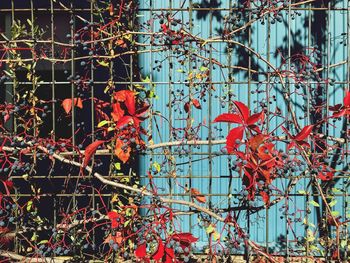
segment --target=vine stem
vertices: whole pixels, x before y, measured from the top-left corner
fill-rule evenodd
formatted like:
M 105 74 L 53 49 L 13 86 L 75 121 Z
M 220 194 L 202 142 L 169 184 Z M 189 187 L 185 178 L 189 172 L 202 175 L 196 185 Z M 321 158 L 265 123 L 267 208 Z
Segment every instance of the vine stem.
M 137 193 L 143 195 L 143 196 L 158 197 L 162 202 L 170 204 L 178 204 L 197 209 L 197 210 L 206 214 L 217 220 L 233 227 L 237 228 L 237 225 L 232 222 L 226 222 L 226 219 L 217 214 L 212 211 L 193 202 L 182 200 L 166 198 L 158 196 L 144 188 L 140 189 L 106 179 L 104 176 L 96 172 L 93 172 L 93 168 L 89 166 L 84 167 L 82 163 L 74 161 L 75 160 L 70 160 L 60 155 L 53 153 L 51 156 L 59 161 L 63 163 L 70 164 L 85 170 L 90 173 L 95 177 L 101 182 L 107 185 Z M 267 253 L 261 250 L 259 246 L 254 242 L 248 239 L 246 242 L 254 249 L 256 253 L 267 258 L 272 262 L 279 262 L 274 259 Z M 45 153 L 49 155 L 49 151 L 45 147 L 41 146 L 36 147 Z M 32 147 L 31 143 L 27 143 L 27 145 Z

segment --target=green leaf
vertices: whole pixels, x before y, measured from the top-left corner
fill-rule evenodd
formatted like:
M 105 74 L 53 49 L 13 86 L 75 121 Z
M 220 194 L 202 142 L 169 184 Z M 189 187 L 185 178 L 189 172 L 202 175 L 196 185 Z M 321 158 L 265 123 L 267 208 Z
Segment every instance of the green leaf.
M 216 241 L 220 239 L 220 233 L 217 232 L 217 231 L 213 231 L 215 232 L 212 234 L 214 240 Z
M 320 207 L 320 206 L 316 201 L 312 200 L 308 202 L 310 203 L 309 204 L 315 207 Z
M 340 215 L 340 212 L 338 211 L 332 211 L 331 214 L 333 217 L 336 217 Z
M 206 229 L 206 233 L 210 234 L 211 233 L 215 231 L 215 229 L 211 223 Z
M 180 73 L 184 73 L 186 72 L 182 69 L 177 69 L 176 71 Z
M 341 192 L 339 189 L 334 187 L 333 189 L 332 187 L 332 191 L 333 193 L 337 193 Z
M 346 241 L 345 239 L 341 241 L 340 245 L 343 249 L 347 244 L 347 239 Z
M 335 199 L 333 199 L 329 204 L 330 207 L 332 207 L 336 205 L 337 204 L 337 200 Z
M 29 201 L 28 202 L 26 208 L 28 212 L 31 210 L 33 203 L 33 201 L 31 200 Z
M 304 190 L 299 190 L 298 193 L 303 195 L 307 195 L 307 192 Z
M 97 126 L 99 128 L 104 126 L 105 125 L 110 123 L 110 122 L 106 120 L 102 120 L 104 121 L 99 122 Z
M 116 170 L 120 170 L 121 168 L 121 164 L 118 162 L 114 164 Z
M 103 61 L 98 61 L 100 60 L 97 61 L 99 65 L 106 67 L 110 66 L 109 65 L 109 62 Z
M 200 69 L 200 71 L 207 71 L 209 69 L 207 67 L 201 66 Z
M 156 162 L 155 161 L 152 165 L 156 170 L 158 173 L 160 172 L 161 168 L 160 164 Z

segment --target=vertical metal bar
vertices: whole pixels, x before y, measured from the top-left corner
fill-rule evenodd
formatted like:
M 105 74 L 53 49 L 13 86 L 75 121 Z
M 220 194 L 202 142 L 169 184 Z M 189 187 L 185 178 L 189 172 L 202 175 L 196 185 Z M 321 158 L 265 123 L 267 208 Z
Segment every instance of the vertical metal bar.
M 346 32 L 347 56 L 346 60 L 347 62 L 346 66 L 347 66 L 346 72 L 347 86 L 348 88 L 350 85 L 350 1 L 347 1 L 347 9 L 346 14 L 347 12 L 346 27 Z M 349 184 L 347 181 L 346 186 L 347 187 L 342 189 L 344 189 L 345 197 L 344 195 L 345 200 L 345 202 L 343 198 L 343 205 L 344 207 L 343 212 L 345 216 L 345 220 L 349 219 L 347 215 L 348 207 L 348 190 Z M 346 143 L 346 155 L 344 167 L 348 165 L 348 140 Z M 349 247 L 345 245 L 345 254 L 344 258 L 348 259 L 349 251 Z M 348 242 L 348 235 L 349 231 L 348 227 L 345 227 L 346 245 Z
M 252 73 L 251 75 L 252 58 L 250 50 L 248 52 L 248 83 L 247 81 L 248 87 L 248 93 L 247 104 L 250 109 L 251 99 L 250 101 L 251 87 L 251 79 Z M 250 206 L 251 206 L 249 201 L 248 200 L 247 219 L 247 224 L 248 224 L 247 228 L 247 232 L 250 239 L 251 229 L 251 223 Z M 250 26 L 248 29 L 248 45 L 249 49 L 251 49 L 252 43 L 252 30 Z M 249 247 L 247 245 L 246 254 L 247 252 L 246 259 L 247 263 L 250 262 L 250 254 L 251 252 Z M 249 11 L 248 20 L 251 21 L 252 17 L 252 13 L 250 12 Z
M 286 213 L 285 217 L 286 233 L 286 262 L 289 262 L 289 238 L 288 240 L 289 232 L 289 226 L 288 217 L 289 209 L 288 198 L 288 194 L 289 193 L 285 192 L 285 205 Z M 288 3 L 288 51 L 288 72 L 290 72 L 291 64 L 291 3 L 292 5 L 291 0 L 289 0 Z M 288 78 L 286 80 L 287 87 L 287 91 L 285 92 L 290 92 L 290 82 Z M 287 119 L 289 115 L 289 111 L 287 114 Z
M 52 101 L 52 125 L 53 137 L 55 140 L 56 136 L 56 128 L 55 121 L 56 123 L 55 100 L 55 62 L 51 62 L 51 77 L 52 85 L 51 83 Z M 51 25 L 51 40 L 52 58 L 55 58 L 55 45 L 54 43 L 55 39 L 55 35 L 54 30 L 55 32 L 54 23 L 54 5 L 53 0 L 50 0 L 50 5 Z M 54 195 L 53 198 L 53 225 L 56 226 L 57 224 L 57 199 Z M 51 177 L 51 172 L 50 175 Z
M 212 82 L 213 74 L 212 75 L 213 69 L 213 48 L 212 43 L 210 43 L 209 48 L 209 75 L 208 104 L 208 112 L 209 120 L 208 129 L 209 131 L 208 136 L 209 148 L 208 146 L 209 162 L 209 195 L 210 193 L 209 200 L 209 208 L 213 207 L 212 206 L 212 191 L 213 173 L 213 169 L 212 165 L 213 161 L 212 150 L 212 143 L 211 145 L 212 137 L 212 88 L 211 88 L 213 84 Z M 213 12 L 212 7 L 210 7 L 209 16 L 209 38 L 211 38 L 213 33 Z
M 192 181 L 193 170 L 192 163 L 192 155 L 193 147 L 189 145 L 189 170 L 188 168 L 189 174 L 189 188 L 191 189 L 193 184 Z M 193 35 L 193 25 L 192 21 L 193 15 L 193 1 L 191 0 L 189 0 L 189 22 L 190 22 L 189 26 L 190 34 Z M 189 56 L 188 65 L 190 72 L 192 69 L 192 65 L 191 61 L 192 53 L 192 49 L 190 46 L 189 51 Z M 192 77 L 189 82 L 189 96 L 191 102 L 193 86 L 193 82 Z M 189 229 L 191 229 L 192 223 L 192 217 L 190 214 L 189 219 Z M 190 118 L 192 119 L 192 107 L 190 107 L 190 109 L 189 113 L 191 114 Z M 189 125 L 191 125 L 191 120 L 187 120 L 189 121 Z
M 270 70 L 271 70 L 269 66 L 267 66 L 267 73 L 268 71 L 267 78 L 266 88 L 267 106 L 267 111 L 266 115 L 270 117 L 270 76 Z M 268 16 L 267 19 L 267 61 L 270 62 L 270 55 L 271 49 L 270 51 L 271 41 L 271 25 L 270 16 Z M 270 208 L 266 207 L 265 212 L 266 219 L 265 220 L 265 237 L 265 241 L 266 251 L 268 251 L 269 245 L 269 209 Z M 266 118 L 266 130 L 269 131 L 270 122 L 270 118 Z
M 76 146 L 75 133 L 75 128 L 76 122 L 75 124 L 76 119 L 75 114 L 75 81 L 76 76 L 75 71 L 75 47 L 76 49 L 75 42 L 75 26 L 76 20 L 75 22 L 74 4 L 75 3 L 71 2 L 70 7 L 71 20 L 69 22 L 70 26 L 71 42 L 72 46 L 71 53 L 71 75 L 73 76 L 71 84 L 71 102 L 72 100 L 71 106 L 72 104 L 71 113 L 71 125 L 72 137 L 73 153 L 75 152 L 74 147 Z M 76 194 L 75 190 L 72 195 L 72 209 L 75 210 L 77 205 Z M 74 153 L 73 155 L 73 159 L 75 157 Z
M 73 2 L 71 2 L 70 7 L 70 15 L 71 13 L 69 24 L 70 22 L 70 27 L 71 43 L 73 46 L 71 49 L 71 74 L 73 78 L 71 82 L 71 95 L 72 105 L 71 114 L 72 112 L 71 122 L 72 142 L 73 146 L 77 145 L 76 144 L 75 137 L 75 105 L 74 101 L 75 95 L 75 37 L 74 39 L 75 33 L 75 20 Z
M 52 97 L 51 95 L 52 103 L 52 129 L 54 138 L 55 140 L 56 134 L 56 128 L 55 121 L 56 123 L 55 103 L 55 62 L 51 62 L 51 78 L 52 84 L 51 82 L 51 87 Z M 51 47 L 52 57 L 54 60 L 55 56 L 55 46 L 54 42 L 55 40 L 55 35 L 54 30 L 55 32 L 54 23 L 54 5 L 53 0 L 50 0 L 50 5 L 51 25 Z
M 95 83 L 94 82 L 94 60 L 91 60 L 90 69 L 90 80 L 91 86 L 90 84 L 91 94 L 91 123 L 92 137 L 92 141 L 96 140 L 95 139 L 95 110 L 94 97 L 95 99 L 94 87 Z M 90 45 L 90 49 L 94 52 L 94 27 L 93 29 L 94 21 L 94 1 L 90 1 L 90 20 L 91 26 L 89 30 L 90 30 L 90 39 L 89 39 L 91 43 Z M 96 208 L 96 192 L 94 188 L 92 188 L 92 208 L 95 212 Z M 95 227 L 93 230 L 93 244 L 95 245 L 96 244 Z M 90 173 L 90 179 L 94 178 L 93 177 L 92 173 Z M 92 214 L 93 218 L 95 218 L 95 213 Z

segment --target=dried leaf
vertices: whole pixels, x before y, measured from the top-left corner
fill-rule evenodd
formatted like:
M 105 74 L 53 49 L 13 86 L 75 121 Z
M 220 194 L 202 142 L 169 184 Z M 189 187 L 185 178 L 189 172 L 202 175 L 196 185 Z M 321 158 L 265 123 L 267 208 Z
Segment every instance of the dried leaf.
M 191 195 L 194 196 L 197 201 L 201 203 L 205 203 L 206 201 L 206 197 L 202 194 L 200 193 L 198 189 L 194 188 L 191 188 Z

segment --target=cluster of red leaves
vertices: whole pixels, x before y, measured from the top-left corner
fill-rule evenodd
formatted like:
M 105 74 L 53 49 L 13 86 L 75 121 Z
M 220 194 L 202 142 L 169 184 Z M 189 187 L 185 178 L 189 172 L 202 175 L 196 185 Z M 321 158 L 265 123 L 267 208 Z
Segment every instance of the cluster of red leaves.
M 98 120 L 114 121 L 115 125 L 114 133 L 115 141 L 115 148 L 114 152 L 118 159 L 125 163 L 129 160 L 133 145 L 139 145 L 143 148 L 145 144 L 141 138 L 141 134 L 146 134 L 146 131 L 139 124 L 146 119 L 149 105 L 145 104 L 136 104 L 136 94 L 134 91 L 126 90 L 121 90 L 113 94 L 114 101 L 112 104 L 104 102 L 98 101 L 95 102 L 95 107 Z M 87 146 L 85 150 L 85 156 L 83 166 L 84 168 L 88 164 L 98 147 L 107 141 L 102 140 L 98 140 Z M 72 99 L 65 99 L 62 103 L 63 108 L 68 115 L 72 108 Z M 82 108 L 82 100 L 80 99 L 74 99 L 74 102 L 77 107 Z M 111 106 L 112 107 L 111 118 L 104 111 L 104 109 Z M 105 137 L 108 133 L 108 127 L 104 129 Z
M 186 253 L 190 254 L 191 245 L 199 239 L 195 237 L 190 233 L 177 233 L 171 234 L 165 237 L 161 237 L 161 234 L 153 229 L 151 224 L 146 227 L 146 232 L 151 233 L 154 239 L 157 243 L 157 247 L 151 252 L 147 250 L 147 244 L 145 240 L 138 240 L 137 236 L 136 236 L 132 226 L 138 219 L 138 207 L 135 205 L 129 205 L 121 208 L 118 210 L 113 210 L 107 213 L 107 216 L 111 223 L 111 227 L 113 230 L 113 234 L 109 234 L 105 240 L 104 243 L 108 244 L 111 240 L 121 247 L 125 244 L 129 244 L 129 241 L 135 242 L 135 248 L 133 252 L 138 261 L 143 262 L 179 262 L 176 258 L 176 254 L 174 249 L 170 244 L 175 242 L 179 242 L 182 249 L 188 248 Z M 164 226 L 168 224 L 173 218 L 173 214 L 171 210 L 168 210 L 169 214 L 168 217 L 164 214 L 157 216 L 158 220 L 154 226 L 160 224 Z M 129 224 L 124 224 L 129 220 L 133 222 Z M 132 213 L 126 211 L 132 209 Z
M 243 103 L 238 101 L 233 101 L 238 113 L 226 113 L 222 114 L 215 118 L 214 122 L 223 122 L 239 124 L 242 125 L 232 129 L 231 130 L 226 138 L 226 143 L 227 153 L 231 153 L 236 150 L 239 145 L 243 139 L 244 131 L 251 132 L 261 133 L 260 129 L 256 124 L 259 120 L 264 121 L 264 112 L 257 113 L 250 116 L 250 111 L 248 107 Z
M 174 37 L 175 39 L 171 41 L 171 44 L 176 45 L 180 44 L 184 44 L 184 39 L 185 35 L 182 33 L 181 32 L 179 33 L 175 31 L 170 29 L 169 26 L 164 23 L 164 24 L 161 25 L 161 30 L 162 28 L 163 33 L 171 37 Z
M 140 133 L 146 134 L 146 133 L 139 124 L 146 119 L 149 106 L 145 104 L 141 105 L 137 110 L 136 107 L 136 101 L 135 92 L 128 90 L 123 90 L 115 93 L 114 96 L 115 101 L 112 105 L 112 110 L 113 110 L 111 114 L 113 119 L 116 124 L 116 136 L 115 155 L 124 163 L 128 161 L 130 157 L 131 147 L 131 139 L 133 138 L 135 144 L 139 145 L 144 146 L 144 143 L 140 137 Z M 127 139 L 126 143 L 121 140 L 120 137 L 123 137 Z
M 264 186 L 270 185 L 276 176 L 276 169 L 281 169 L 284 165 L 281 152 L 276 149 L 275 144 L 271 142 L 269 133 L 265 135 L 257 125 L 258 121 L 264 122 L 264 111 L 251 115 L 249 108 L 243 103 L 238 101 L 234 101 L 236 113 L 225 113 L 218 116 L 213 122 L 224 122 L 237 124 L 240 126 L 231 129 L 226 139 L 226 148 L 228 153 L 235 154 L 242 162 L 238 163 L 239 168 L 243 171 L 243 182 L 248 192 L 248 199 L 253 200 L 258 189 L 263 189 Z M 312 131 L 313 125 L 305 126 L 296 136 L 291 136 L 287 130 L 283 128 L 291 140 L 287 148 L 304 146 L 311 147 L 308 143 L 304 141 Z M 267 191 L 259 190 L 259 193 L 262 197 L 265 203 L 269 204 L 269 194 Z M 244 134 L 246 134 L 246 141 L 244 151 L 239 150 Z
M 155 260 L 157 262 L 166 262 L 164 263 L 180 262 L 176 260 L 175 252 L 173 248 L 167 246 L 167 244 L 173 240 L 180 243 L 180 245 L 183 250 L 186 248 L 191 248 L 191 244 L 195 243 L 199 239 L 195 237 L 190 233 L 177 233 L 168 237 L 165 242 L 160 238 L 158 238 L 158 246 L 156 252 L 151 255 L 147 255 L 147 247 L 145 242 L 138 245 L 134 253 L 136 257 L 143 262 L 151 262 L 151 260 Z

